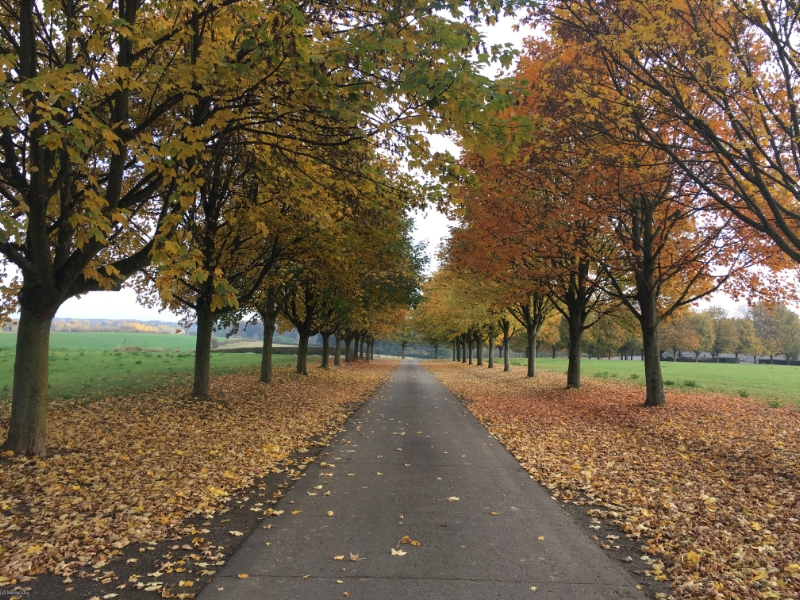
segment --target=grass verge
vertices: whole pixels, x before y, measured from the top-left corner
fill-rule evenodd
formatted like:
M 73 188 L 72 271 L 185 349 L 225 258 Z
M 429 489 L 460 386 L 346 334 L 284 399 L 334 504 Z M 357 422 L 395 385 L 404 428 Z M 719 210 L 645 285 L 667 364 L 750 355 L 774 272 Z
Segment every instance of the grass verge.
M 762 364 L 734 364 L 662 362 L 662 372 L 666 386 L 674 388 L 692 388 L 746 397 L 754 397 L 786 403 L 800 404 L 800 367 Z M 644 386 L 644 365 L 642 361 L 598 360 L 589 360 L 584 358 L 581 362 L 582 374 L 593 377 L 634 381 L 640 385 Z M 568 361 L 564 359 L 538 358 L 537 369 L 558 373 L 566 373 Z M 510 359 L 513 365 L 527 365 L 527 359 Z
M 620 528 L 620 534 L 640 544 L 641 556 L 633 556 L 646 575 L 658 581 L 672 581 L 676 598 L 800 598 L 800 520 L 796 519 L 800 473 L 800 410 L 768 407 L 761 402 L 722 394 L 673 389 L 667 392 L 667 406 L 653 409 L 643 408 L 641 389 L 634 383 L 611 379 L 587 379 L 583 388 L 565 390 L 566 378 L 557 372 L 543 372 L 531 379 L 521 367 L 506 373 L 473 368 L 447 361 L 424 363 L 446 386 L 463 399 L 471 411 L 513 453 L 527 471 L 550 491 L 555 500 L 584 507 L 596 521 L 605 520 Z M 594 536 L 599 545 L 614 543 Z

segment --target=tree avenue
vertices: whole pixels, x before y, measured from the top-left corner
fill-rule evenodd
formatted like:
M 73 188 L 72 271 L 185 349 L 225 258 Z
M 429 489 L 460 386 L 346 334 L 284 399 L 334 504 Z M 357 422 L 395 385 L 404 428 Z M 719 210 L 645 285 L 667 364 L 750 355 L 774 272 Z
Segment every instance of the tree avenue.
M 499 285 L 506 296 L 493 307 L 513 314 L 527 332 L 528 376 L 535 376 L 535 341 L 551 305 L 563 315 L 568 333 L 568 387 L 580 387 L 581 336 L 593 326 L 593 347 L 639 345 L 645 365 L 646 406 L 660 406 L 666 401 L 660 364 L 662 348 L 673 346 L 695 354 L 739 352 L 732 322 L 693 314 L 692 335 L 682 335 L 670 323 L 690 305 L 722 289 L 738 297 L 792 298 L 794 291 L 790 243 L 796 225 L 794 204 L 778 188 L 793 184 L 773 165 L 779 153 L 785 163 L 793 156 L 788 137 L 778 145 L 765 131 L 751 137 L 765 145 L 754 151 L 771 155 L 754 158 L 759 165 L 731 167 L 732 158 L 702 148 L 696 138 L 722 130 L 721 134 L 749 136 L 751 130 L 730 125 L 735 106 L 713 123 L 678 118 L 676 104 L 666 111 L 685 64 L 662 60 L 665 46 L 671 50 L 692 37 L 684 24 L 662 30 L 660 26 L 699 11 L 710 21 L 714 16 L 699 5 L 658 5 L 654 22 L 648 2 L 621 2 L 630 12 L 588 2 L 555 2 L 546 6 L 540 23 L 547 36 L 528 39 L 515 76 L 518 87 L 526 89 L 502 115 L 527 118 L 536 132 L 520 140 L 515 154 L 490 141 L 465 148 L 459 179 L 452 185 L 459 222 L 447 247 L 445 269 L 433 279 L 444 277 L 453 266 L 467 273 L 458 285 L 467 290 L 483 284 Z M 680 47 L 674 56 L 691 55 L 689 82 L 704 75 L 701 49 Z M 616 315 L 626 309 L 639 328 L 634 336 L 624 319 L 617 326 L 603 315 Z M 649 78 L 651 62 L 659 78 L 670 69 L 666 92 Z M 767 91 L 759 92 L 773 115 L 784 109 L 784 102 L 769 103 Z M 620 45 L 616 37 L 621 31 L 631 35 Z M 766 192 L 779 195 L 782 203 L 771 202 Z M 421 304 L 441 301 L 434 293 Z M 659 32 L 648 38 L 648 26 Z M 755 179 L 767 186 L 761 193 Z M 459 334 L 452 334 L 458 351 Z M 764 73 L 764 64 L 751 73 Z M 726 169 L 735 172 L 725 180 Z
M 490 123 L 493 111 L 509 99 L 492 91 L 491 81 L 476 74 L 475 64 L 496 58 L 507 62 L 511 55 L 499 48 L 473 58 L 481 40 L 473 25 L 514 7 L 496 2 L 475 2 L 467 9 L 458 5 L 343 2 L 331 5 L 235 0 L 229 2 L 91 1 L 42 4 L 27 1 L 0 6 L 4 55 L 3 101 L 0 107 L 0 181 L 3 220 L 0 226 L 0 249 L 6 276 L 2 314 L 20 311 L 10 429 L 3 447 L 18 453 L 45 454 L 49 328 L 58 307 L 66 300 L 93 290 L 113 289 L 150 264 L 172 264 L 185 258 L 179 232 L 187 213 L 197 209 L 198 197 L 209 192 L 206 169 L 231 135 L 249 135 L 250 143 L 301 156 L 372 137 L 387 147 L 406 147 L 413 165 L 427 154 L 423 131 L 461 130 L 468 140 L 470 128 Z

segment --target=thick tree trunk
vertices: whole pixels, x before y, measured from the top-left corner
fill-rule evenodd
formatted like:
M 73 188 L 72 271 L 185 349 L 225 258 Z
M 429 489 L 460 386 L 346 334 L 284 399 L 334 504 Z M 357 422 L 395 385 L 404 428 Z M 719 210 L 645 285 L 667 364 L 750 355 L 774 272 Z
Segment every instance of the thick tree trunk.
M 493 331 L 490 331 L 489 336 L 489 341 L 488 364 L 488 368 L 491 369 L 494 367 L 494 351 L 495 335 Z
M 476 363 L 479 367 L 483 365 L 482 356 L 483 346 L 481 336 L 480 334 L 475 334 L 476 356 Z
M 570 313 L 568 321 L 569 335 L 568 367 L 567 376 L 567 388 L 581 388 L 581 358 L 583 327 L 583 322 L 580 313 L 576 314 Z
M 361 360 L 365 360 L 364 350 L 366 343 L 366 337 L 362 337 L 360 341 L 359 348 L 359 359 Z
M 271 323 L 264 320 L 262 315 L 262 321 L 264 321 L 264 331 L 262 347 L 260 381 L 269 384 L 273 384 L 273 344 L 275 319 Z
M 350 350 L 351 340 L 349 336 L 345 336 L 345 350 L 344 355 L 345 359 L 345 363 L 350 363 L 351 361 L 351 352 Z
M 467 343 L 464 335 L 462 335 L 461 338 L 461 359 L 462 364 L 466 364 L 467 362 Z
M 527 353 L 528 357 L 528 362 L 527 377 L 535 377 L 536 373 L 536 339 L 538 331 L 529 329 L 528 332 Z
M 434 359 L 438 359 L 438 344 L 434 344 Z
M 401 344 L 401 359 L 405 359 L 405 353 L 406 343 L 404 340 Z
M 471 365 L 473 364 L 473 340 L 471 335 L 468 335 L 468 364 Z
M 298 351 L 296 369 L 297 374 L 307 375 L 307 357 L 310 332 L 299 331 L 299 336 Z
M 334 366 L 340 366 L 341 360 L 341 343 L 342 341 L 340 333 L 335 333 L 335 343 Z
M 210 361 L 211 341 L 213 333 L 214 319 L 214 314 L 204 308 L 197 311 L 197 334 L 194 367 L 194 378 L 192 394 L 194 398 L 203 399 L 208 399 L 210 394 Z
M 322 358 L 320 367 L 326 370 L 330 369 L 329 368 L 329 357 L 330 345 L 329 340 L 331 334 L 322 332 Z
M 17 337 L 11 412 L 8 435 L 1 449 L 19 454 L 46 456 L 46 433 L 48 402 L 49 339 L 52 317 L 41 317 L 23 304 L 21 308 Z
M 353 342 L 353 353 L 350 361 L 354 362 L 358 360 L 358 354 L 360 339 L 360 334 L 355 332 Z

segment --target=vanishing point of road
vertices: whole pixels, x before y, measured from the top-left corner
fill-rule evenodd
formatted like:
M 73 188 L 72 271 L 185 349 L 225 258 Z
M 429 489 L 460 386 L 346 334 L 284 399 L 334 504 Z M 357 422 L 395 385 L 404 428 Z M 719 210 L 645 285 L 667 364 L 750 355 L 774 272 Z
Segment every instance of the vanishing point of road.
M 405 361 L 390 380 L 360 407 L 321 455 L 279 502 L 284 514 L 264 521 L 270 529 L 258 528 L 200 595 L 200 600 L 316 600 L 349 597 L 355 599 L 549 599 L 645 599 L 625 570 L 598 548 L 570 517 L 465 408 L 463 404 L 416 361 Z

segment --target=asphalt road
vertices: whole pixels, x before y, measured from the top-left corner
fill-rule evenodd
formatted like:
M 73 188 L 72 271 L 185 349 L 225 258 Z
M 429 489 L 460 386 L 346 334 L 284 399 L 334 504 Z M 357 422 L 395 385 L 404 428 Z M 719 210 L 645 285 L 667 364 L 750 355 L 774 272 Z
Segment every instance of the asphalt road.
M 198 597 L 202 600 L 311 599 L 343 598 L 484 599 L 540 598 L 579 599 L 645 599 L 621 566 L 603 553 L 547 493 L 464 407 L 460 401 L 414 360 L 401 365 L 395 376 L 353 415 L 320 458 L 311 465 L 275 508 L 285 514 L 263 520 L 270 529 L 258 528 Z M 420 545 L 400 543 L 406 535 Z

